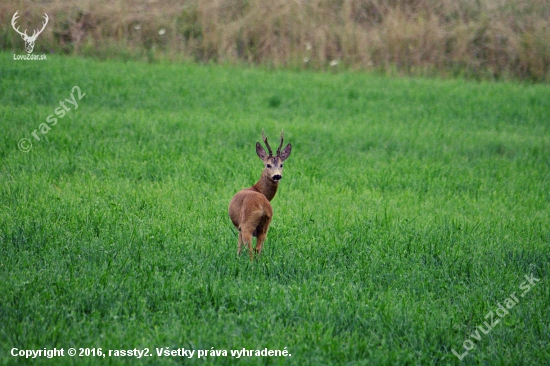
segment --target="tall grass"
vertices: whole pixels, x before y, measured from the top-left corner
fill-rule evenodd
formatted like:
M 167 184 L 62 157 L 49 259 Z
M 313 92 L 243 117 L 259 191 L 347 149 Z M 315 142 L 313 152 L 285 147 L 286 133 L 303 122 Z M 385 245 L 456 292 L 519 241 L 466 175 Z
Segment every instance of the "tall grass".
M 280 66 L 317 69 L 346 67 L 379 70 L 398 74 L 461 75 L 478 78 L 496 78 L 509 77 L 548 82 L 550 74 L 550 2 L 535 0 L 441 0 L 316 0 L 310 1 L 212 0 L 164 1 L 154 2 L 143 0 L 85 1 L 70 3 L 54 0 L 37 3 L 29 0 L 7 0 L 0 3 L 0 45 L 1 49 L 22 50 L 22 42 L 9 25 L 12 14 L 18 10 L 25 15 L 19 20 L 28 28 L 40 23 L 40 18 L 45 11 L 53 18 L 37 45 L 40 50 L 107 57 L 114 56 L 154 60 L 159 57 L 237 63 L 241 62 Z
M 188 362 L 179 357 L 157 357 L 155 347 L 202 349 L 288 349 L 292 358 L 246 357 L 238 361 L 246 365 L 548 365 L 550 358 L 550 218 L 550 87 L 545 85 L 397 78 L 347 71 L 336 74 L 214 65 L 105 61 L 53 55 L 45 62 L 15 62 L 5 53 L 0 55 L 0 300 L 0 365 L 116 365 L 120 364 L 175 365 Z M 253 148 L 264 127 L 271 139 L 282 129 L 294 148 L 273 204 L 274 214 L 262 258 L 251 263 L 246 255 L 237 258 L 237 236 L 226 211 L 235 192 L 256 182 L 263 167 Z M 11 348 L 28 349 L 86 347 L 106 350 L 149 348 L 155 355 L 144 359 L 87 357 L 25 360 L 11 356 Z M 510 312 L 489 334 L 482 337 L 462 362 L 453 354 L 497 306 L 523 283 L 526 274 L 541 280 Z M 77 84 L 86 96 L 38 141 L 32 135 Z M 236 358 L 193 358 L 189 364 L 236 364 Z M 31 152 L 20 152 L 16 142 L 24 137 L 33 141 Z

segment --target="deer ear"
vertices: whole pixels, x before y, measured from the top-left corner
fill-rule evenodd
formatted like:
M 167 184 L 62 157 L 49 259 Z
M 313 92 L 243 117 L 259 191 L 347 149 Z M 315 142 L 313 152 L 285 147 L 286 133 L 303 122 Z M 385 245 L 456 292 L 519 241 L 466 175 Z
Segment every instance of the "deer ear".
M 256 150 L 257 154 L 262 161 L 266 160 L 267 158 L 267 154 L 264 149 L 258 141 L 256 144 Z
M 280 156 L 281 160 L 284 161 L 290 156 L 291 152 L 291 145 L 290 143 L 281 151 Z

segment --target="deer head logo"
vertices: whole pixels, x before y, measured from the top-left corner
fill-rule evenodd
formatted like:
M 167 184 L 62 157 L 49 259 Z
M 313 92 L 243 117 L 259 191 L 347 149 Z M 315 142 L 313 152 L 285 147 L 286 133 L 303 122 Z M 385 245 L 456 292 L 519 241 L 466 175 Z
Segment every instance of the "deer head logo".
M 32 53 L 37 37 L 42 33 L 47 24 L 49 19 L 47 14 L 44 15 L 45 22 L 43 24 L 42 29 L 39 30 L 35 29 L 31 37 L 26 34 L 27 29 L 23 32 L 19 31 L 19 27 L 16 28 L 16 20 L 18 17 L 18 10 L 17 12 L 13 15 L 11 23 L 13 28 L 17 33 L 21 35 L 22 38 L 25 42 L 25 47 L 28 54 Z

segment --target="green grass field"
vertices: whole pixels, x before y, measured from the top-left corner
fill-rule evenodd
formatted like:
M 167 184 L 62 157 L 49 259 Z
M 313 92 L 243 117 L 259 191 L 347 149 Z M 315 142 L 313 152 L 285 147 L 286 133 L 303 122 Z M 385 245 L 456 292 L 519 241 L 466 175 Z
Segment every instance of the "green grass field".
M 281 71 L 211 65 L 129 63 L 49 56 L 47 61 L 14 61 L 11 54 L 0 54 L 0 279 L 0 364 L 112 365 L 117 364 L 173 365 L 177 364 L 410 365 L 546 365 L 550 363 L 550 86 L 544 85 L 394 78 L 351 72 L 337 74 Z M 274 146 L 282 128 L 293 149 L 273 204 L 274 215 L 262 257 L 251 263 L 246 253 L 237 258 L 237 235 L 226 212 L 231 197 L 240 189 L 256 183 L 263 165 L 254 152 L 263 127 Z M 67 357 L 70 347 L 109 350 L 149 349 L 150 357 Z M 25 359 L 13 351 L 64 348 L 65 357 Z M 287 350 L 287 357 L 231 357 L 230 350 Z M 162 348 L 196 350 L 193 359 L 156 354 Z M 212 350 L 225 350 L 229 356 L 210 356 Z M 533 278 L 528 292 L 525 276 Z M 198 350 L 209 354 L 198 359 Z

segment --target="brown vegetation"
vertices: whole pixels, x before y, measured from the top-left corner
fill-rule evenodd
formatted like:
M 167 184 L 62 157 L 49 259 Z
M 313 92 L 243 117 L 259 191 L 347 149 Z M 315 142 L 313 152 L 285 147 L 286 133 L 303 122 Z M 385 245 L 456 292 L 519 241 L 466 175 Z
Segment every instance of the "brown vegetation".
M 10 27 L 11 15 L 19 9 L 22 29 L 39 25 L 44 12 L 50 16 L 50 23 L 37 42 L 35 53 L 48 51 L 108 57 L 191 59 L 203 61 L 256 63 L 277 67 L 324 68 L 346 67 L 412 74 L 460 75 L 484 78 L 512 77 L 540 81 L 550 81 L 550 2 L 537 0 L 272 0 L 191 0 L 187 1 L 161 0 L 107 0 L 68 2 L 57 0 L 35 2 L 28 0 L 4 0 L 0 6 L 0 49 L 23 52 L 21 39 Z

